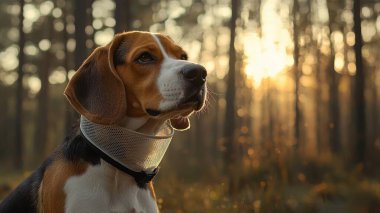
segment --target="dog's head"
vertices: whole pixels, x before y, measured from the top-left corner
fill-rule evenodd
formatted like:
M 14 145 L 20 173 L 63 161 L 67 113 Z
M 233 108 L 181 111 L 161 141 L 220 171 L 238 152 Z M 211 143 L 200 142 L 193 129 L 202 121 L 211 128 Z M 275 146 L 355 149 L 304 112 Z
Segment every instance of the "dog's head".
M 167 36 L 160 34 L 153 34 L 146 32 L 126 32 L 115 36 L 113 40 L 107 45 L 94 50 L 77 71 L 70 81 L 65 91 L 66 96 L 74 109 L 94 123 L 105 124 L 116 124 L 127 116 L 134 117 L 148 116 L 157 119 L 170 119 L 173 127 L 177 129 L 185 129 L 189 127 L 188 117 L 192 112 L 200 110 L 204 105 L 206 94 L 206 80 L 207 72 L 203 66 L 187 61 L 187 55 L 183 49 L 177 45 Z

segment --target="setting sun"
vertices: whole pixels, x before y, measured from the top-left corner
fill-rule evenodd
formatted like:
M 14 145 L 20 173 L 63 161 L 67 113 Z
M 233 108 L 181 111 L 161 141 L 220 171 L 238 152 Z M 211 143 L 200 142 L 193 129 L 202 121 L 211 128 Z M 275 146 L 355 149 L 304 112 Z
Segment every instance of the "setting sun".
M 291 35 L 289 31 L 289 27 L 285 24 L 281 16 L 276 11 L 278 8 L 278 0 L 272 0 L 265 2 L 262 9 L 264 14 L 271 18 L 262 19 L 262 27 L 261 38 L 259 33 L 255 32 L 247 32 L 243 39 L 245 59 L 245 72 L 249 80 L 252 81 L 254 87 L 259 87 L 262 81 L 267 78 L 272 78 L 284 71 L 289 67 L 293 65 L 293 59 L 288 50 L 292 48 L 292 44 Z

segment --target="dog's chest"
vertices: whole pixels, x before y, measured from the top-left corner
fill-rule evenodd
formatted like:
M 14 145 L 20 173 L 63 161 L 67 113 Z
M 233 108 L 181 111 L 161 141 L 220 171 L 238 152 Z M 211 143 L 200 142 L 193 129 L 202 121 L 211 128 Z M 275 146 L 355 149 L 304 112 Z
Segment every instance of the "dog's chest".
M 74 212 L 91 212 L 95 213 L 100 212 L 124 213 L 135 212 L 158 212 L 157 206 L 150 190 L 139 188 L 132 177 L 125 174 L 106 163 L 103 160 L 99 166 L 90 166 L 85 173 L 79 176 L 75 176 L 68 179 L 64 187 L 66 195 L 65 208 L 65 212 L 69 213 Z

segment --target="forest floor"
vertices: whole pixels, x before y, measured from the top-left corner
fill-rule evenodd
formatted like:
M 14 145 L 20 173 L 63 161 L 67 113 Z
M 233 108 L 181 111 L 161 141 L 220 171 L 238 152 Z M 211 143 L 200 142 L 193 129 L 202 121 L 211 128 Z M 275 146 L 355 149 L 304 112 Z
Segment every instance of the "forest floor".
M 155 182 L 155 186 L 158 205 L 162 212 L 176 213 L 187 212 L 214 212 L 218 213 L 265 212 L 380 212 L 380 179 L 374 179 L 366 178 L 354 172 L 350 173 L 343 173 L 340 171 L 334 171 L 326 172 L 320 180 L 314 178 L 321 174 L 305 173 L 295 175 L 297 180 L 279 181 L 276 177 L 269 174 L 260 174 L 260 171 L 245 177 L 240 177 L 235 180 L 236 185 L 231 182 L 231 178 L 210 176 L 192 180 L 180 178 L 177 175 L 160 173 Z M 11 174 L 0 175 L 0 200 L 30 174 L 30 172 L 16 172 Z M 231 185 L 235 185 L 234 189 L 231 189 Z
M 162 212 L 213 212 L 220 213 L 224 212 L 228 213 L 255 212 L 353 212 L 380 212 L 380 181 L 360 178 L 336 182 L 332 180 L 319 183 L 294 183 L 286 184 L 273 181 L 260 181 L 245 185 L 241 185 L 231 193 L 226 180 L 221 180 L 212 182 L 206 181 L 188 183 L 174 179 L 160 179 L 156 185 L 156 191 L 158 195 L 158 202 Z

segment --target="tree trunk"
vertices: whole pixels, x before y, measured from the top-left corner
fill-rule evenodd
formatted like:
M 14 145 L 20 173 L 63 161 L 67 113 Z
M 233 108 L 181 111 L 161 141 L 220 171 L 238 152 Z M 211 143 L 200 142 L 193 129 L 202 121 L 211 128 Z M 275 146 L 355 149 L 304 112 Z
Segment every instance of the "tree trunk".
M 339 108 L 338 85 L 339 82 L 337 74 L 334 67 L 335 56 L 333 55 L 332 55 L 330 63 L 328 67 L 329 85 L 329 139 L 330 149 L 333 154 L 338 154 L 340 151 L 340 142 L 339 131 L 340 127 L 339 116 L 340 112 Z M 331 49 L 332 54 L 334 54 L 333 47 L 331 46 L 332 51 Z
M 85 31 L 86 26 L 92 25 L 92 4 L 94 0 L 82 0 L 80 1 L 73 1 L 74 14 L 74 18 L 75 32 L 74 36 L 76 43 L 74 54 L 74 68 L 77 70 L 87 57 L 92 50 L 86 46 L 87 39 L 91 39 L 93 42 L 93 35 L 87 35 Z M 72 120 L 78 120 L 78 115 L 80 114 L 74 112 L 68 122 Z M 67 126 L 71 131 L 71 124 L 68 123 Z M 70 112 L 66 113 L 70 115 Z
M 320 48 L 317 48 L 316 65 L 316 84 L 317 82 L 315 93 L 316 116 L 316 137 L 317 149 L 318 154 L 322 153 L 323 149 L 322 142 L 322 130 L 321 132 L 322 124 L 322 115 L 323 117 L 321 106 L 322 108 L 322 87 L 323 81 L 322 83 L 321 68 L 321 64 L 320 66 L 321 60 L 321 53 L 319 49 Z M 317 41 L 317 47 L 319 47 L 319 43 Z
M 87 57 L 90 51 L 86 44 L 89 35 L 86 34 L 85 29 L 87 25 L 92 25 L 92 15 L 91 11 L 92 5 L 93 0 L 82 0 L 80 1 L 74 1 L 74 10 L 75 24 L 75 36 L 76 46 L 74 55 L 75 67 L 77 69 Z
M 38 72 L 39 78 L 41 82 L 41 88 L 38 94 L 38 102 L 36 122 L 36 131 L 34 137 L 34 152 L 38 157 L 35 158 L 37 164 L 41 163 L 41 162 L 45 157 L 46 146 L 48 139 L 49 125 L 49 121 L 48 117 L 49 113 L 49 83 L 48 78 L 49 80 L 50 69 L 52 68 L 52 64 L 54 57 L 50 49 L 48 49 L 43 55 L 41 59 L 41 63 L 42 65 Z M 46 29 L 47 39 L 53 44 L 54 31 L 53 24 L 53 17 L 49 16 L 51 17 L 47 17 Z
M 115 10 L 115 14 L 114 14 L 116 22 L 115 29 L 115 33 L 119 33 L 131 30 L 132 28 L 131 0 L 115 0 L 116 7 Z
M 236 124 L 235 113 L 236 109 L 235 107 L 236 85 L 236 51 L 235 47 L 236 27 L 236 23 L 238 15 L 238 7 L 240 1 L 236 0 L 231 0 L 231 7 L 232 13 L 229 25 L 230 29 L 229 57 L 229 70 L 227 76 L 226 75 L 227 81 L 226 101 L 225 128 L 224 134 L 225 138 L 225 146 L 226 150 L 225 155 L 225 168 L 230 177 L 229 190 L 231 193 L 235 191 L 237 182 L 234 170 L 238 168 L 233 167 L 237 161 L 237 153 L 235 141 L 235 122 Z
M 69 10 L 72 6 L 70 2 L 65 2 L 62 9 L 63 11 L 62 19 L 64 26 L 63 35 L 64 51 L 65 55 L 64 62 L 64 66 L 66 70 L 66 84 L 68 83 L 69 79 L 69 72 L 72 67 L 72 64 L 68 62 L 70 61 L 69 56 L 70 54 L 67 45 L 69 39 L 69 35 L 67 31 L 67 25 L 68 25 L 67 21 L 67 17 Z M 69 102 L 65 99 L 65 130 L 66 134 L 64 135 L 69 135 L 72 130 L 75 119 L 75 113 Z
M 356 132 L 355 149 L 353 153 L 355 153 L 354 159 L 353 159 L 356 164 L 363 164 L 365 159 L 366 139 L 366 133 L 365 102 L 365 98 L 364 94 L 365 90 L 365 72 L 363 68 L 362 49 L 361 19 L 360 15 L 361 9 L 360 0 L 354 0 L 353 10 L 354 20 L 355 46 L 354 46 L 356 65 L 355 88 L 354 97 L 356 105 L 355 114 Z
M 301 148 L 301 144 L 300 136 L 301 138 L 300 128 L 301 116 L 299 102 L 299 86 L 300 88 L 299 81 L 300 76 L 299 63 L 299 48 L 298 39 L 299 41 L 298 34 L 298 24 L 297 13 L 299 9 L 299 5 L 298 0 L 294 0 L 293 7 L 292 16 L 293 14 L 293 31 L 294 51 L 293 55 L 294 63 L 294 73 L 295 91 L 294 110 L 295 114 L 294 131 L 294 136 L 295 142 L 297 149 Z
M 19 22 L 19 53 L 18 57 L 19 63 L 17 73 L 18 71 L 17 87 L 16 96 L 16 100 L 15 131 L 15 145 L 14 160 L 13 158 L 15 169 L 22 169 L 23 165 L 22 159 L 23 153 L 23 140 L 22 136 L 23 131 L 22 127 L 23 119 L 22 115 L 23 95 L 23 66 L 25 63 L 25 56 L 24 52 L 25 40 L 25 34 L 23 30 L 24 10 L 25 0 L 19 0 L 20 7 Z
M 339 104 L 339 96 L 338 92 L 339 78 L 338 74 L 335 69 L 334 65 L 335 61 L 335 50 L 332 39 L 331 41 L 333 31 L 335 30 L 337 24 L 341 25 L 343 23 L 336 23 L 336 21 L 340 11 L 339 6 L 339 2 L 334 2 L 332 1 L 327 3 L 328 9 L 329 19 L 328 28 L 329 26 L 330 48 L 330 60 L 327 67 L 328 89 L 329 94 L 328 109 L 328 123 L 329 129 L 328 139 L 330 151 L 334 154 L 339 154 L 341 148 L 340 135 L 339 131 L 340 129 L 340 124 L 339 119 L 340 115 Z M 338 29 L 341 27 L 338 25 Z
M 230 29 L 230 33 L 229 56 L 229 71 L 227 75 L 227 85 L 226 98 L 225 96 L 226 102 L 225 136 L 226 152 L 226 163 L 227 167 L 236 160 L 235 151 L 234 139 L 235 123 L 235 95 L 236 82 L 235 78 L 236 72 L 236 51 L 234 45 L 235 45 L 236 29 L 236 24 L 238 9 L 238 4 L 239 4 L 238 0 L 232 0 L 231 2 L 232 10 L 232 14 L 229 25 Z
M 211 139 L 212 143 L 211 147 L 213 151 L 214 149 L 213 156 L 215 159 L 219 159 L 220 142 L 221 134 L 223 134 L 223 128 L 221 131 L 220 124 L 224 121 L 220 117 L 221 112 L 222 108 L 221 108 L 219 103 L 220 95 L 219 97 L 220 91 L 220 86 L 219 86 L 221 82 L 217 81 L 216 81 L 212 87 L 215 89 L 214 93 L 215 95 L 208 93 L 208 99 L 210 104 L 210 99 L 215 101 L 214 102 L 213 106 L 214 106 L 213 114 L 214 113 L 212 129 L 213 135 Z M 214 58 L 217 58 L 220 54 L 220 47 L 218 44 L 219 32 L 220 24 L 219 24 L 215 22 L 213 26 L 213 31 L 215 32 L 215 36 L 214 45 L 215 45 Z M 217 62 L 215 65 L 215 70 L 219 70 L 220 66 Z M 213 9 L 212 13 L 214 18 L 218 17 L 216 13 Z M 215 4 L 220 4 L 219 0 L 216 0 Z M 217 79 L 216 73 L 214 73 L 214 77 Z M 209 87 L 210 89 L 210 84 Z M 222 128 L 224 127 L 223 125 Z

